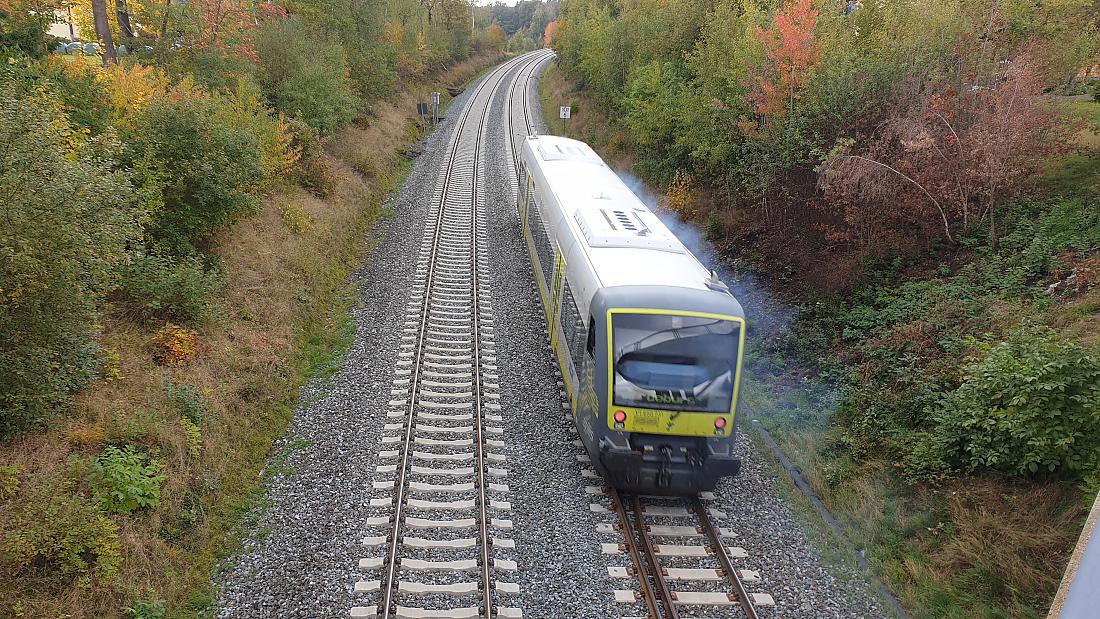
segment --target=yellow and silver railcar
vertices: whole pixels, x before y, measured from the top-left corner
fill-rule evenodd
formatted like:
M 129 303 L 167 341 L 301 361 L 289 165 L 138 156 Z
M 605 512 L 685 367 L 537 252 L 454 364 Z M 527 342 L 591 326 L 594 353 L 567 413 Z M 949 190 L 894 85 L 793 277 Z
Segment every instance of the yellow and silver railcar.
M 746 324 L 743 309 L 727 289 L 585 143 L 552 136 L 527 137 L 522 147 L 518 209 L 550 334 L 571 402 L 575 424 L 593 464 L 611 485 L 625 490 L 670 494 L 687 494 L 712 488 L 721 477 L 735 475 L 741 466 L 733 451 Z

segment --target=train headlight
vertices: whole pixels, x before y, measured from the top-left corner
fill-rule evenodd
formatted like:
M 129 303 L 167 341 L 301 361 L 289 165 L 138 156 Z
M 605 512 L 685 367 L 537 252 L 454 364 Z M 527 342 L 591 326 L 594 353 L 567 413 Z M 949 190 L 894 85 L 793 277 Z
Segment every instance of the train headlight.
M 614 412 L 613 418 L 615 422 L 615 428 L 619 429 L 623 428 L 626 417 L 625 411 L 619 410 Z

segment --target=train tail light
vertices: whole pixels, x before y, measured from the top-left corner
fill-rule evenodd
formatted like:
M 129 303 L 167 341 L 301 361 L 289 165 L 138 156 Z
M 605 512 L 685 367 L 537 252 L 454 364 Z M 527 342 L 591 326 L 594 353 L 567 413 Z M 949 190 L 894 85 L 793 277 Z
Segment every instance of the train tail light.
M 723 430 L 726 426 L 727 422 L 724 417 L 717 417 L 714 422 L 714 427 L 719 431 Z
M 626 417 L 625 411 L 617 410 L 613 416 L 615 423 L 615 428 L 623 428 Z

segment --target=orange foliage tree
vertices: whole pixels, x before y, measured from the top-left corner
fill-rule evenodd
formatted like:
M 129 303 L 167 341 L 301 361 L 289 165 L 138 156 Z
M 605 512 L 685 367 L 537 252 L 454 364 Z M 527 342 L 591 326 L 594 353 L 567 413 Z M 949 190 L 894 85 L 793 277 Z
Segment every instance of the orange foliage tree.
M 761 71 L 752 76 L 748 98 L 754 113 L 762 117 L 785 116 L 793 105 L 797 94 L 807 82 L 820 58 L 821 46 L 816 37 L 818 11 L 813 8 L 813 0 L 799 0 L 784 5 L 776 13 L 772 27 L 768 29 L 757 27 L 754 38 L 763 46 L 766 53 L 766 61 Z
M 193 0 L 192 4 L 197 12 L 198 28 L 192 46 L 202 49 L 216 49 L 238 53 L 254 61 L 258 60 L 253 39 L 253 34 L 265 20 L 285 18 L 288 14 L 284 8 L 276 4 L 266 2 L 255 4 L 249 0 Z
M 487 30 L 486 40 L 488 47 L 495 49 L 501 49 L 503 46 L 506 38 L 503 28 L 494 22 Z
M 548 23 L 544 32 L 544 42 L 546 47 L 548 48 L 552 46 L 553 38 L 558 28 L 559 24 L 557 20 L 553 20 Z

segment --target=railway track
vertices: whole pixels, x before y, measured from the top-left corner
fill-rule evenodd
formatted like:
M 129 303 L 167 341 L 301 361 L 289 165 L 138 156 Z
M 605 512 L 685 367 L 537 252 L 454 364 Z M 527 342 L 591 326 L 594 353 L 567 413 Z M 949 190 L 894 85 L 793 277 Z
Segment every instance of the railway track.
M 530 107 L 528 85 L 536 69 L 556 55 L 551 51 L 547 50 L 537 54 L 537 60 L 521 68 L 509 88 L 505 103 L 506 143 L 508 154 L 509 177 L 511 181 L 513 199 L 518 200 L 521 179 L 519 177 L 519 157 L 521 141 L 534 133 L 534 124 Z M 516 96 L 518 90 L 521 96 Z M 516 121 L 522 118 L 522 122 Z
M 714 519 L 726 517 L 724 513 L 706 506 L 705 501 L 713 498 L 709 492 L 693 498 L 663 497 L 646 497 L 622 494 L 616 490 L 589 486 L 590 494 L 606 495 L 610 501 L 610 508 L 593 503 L 592 511 L 611 513 L 616 519 L 616 523 L 600 525 L 598 532 L 620 534 L 624 543 L 603 543 L 603 554 L 626 556 L 630 565 L 609 567 L 608 572 L 613 579 L 637 581 L 638 589 L 614 589 L 615 600 L 624 605 L 643 605 L 648 619 L 679 619 L 685 617 L 715 616 L 709 613 L 719 612 L 719 616 L 758 619 L 757 608 L 775 605 L 769 594 L 748 592 L 745 586 L 757 584 L 761 580 L 758 572 L 735 567 L 735 561 L 749 558 L 744 548 L 727 546 L 723 538 L 736 537 L 733 531 L 715 526 Z
M 358 562 L 363 578 L 354 584 L 354 592 L 368 603 L 351 608 L 351 617 L 483 619 L 522 617 L 522 611 L 506 599 L 520 591 L 511 575 L 517 569 L 512 538 L 502 411 L 499 391 L 489 275 L 479 256 L 485 252 L 482 148 L 493 98 L 509 74 L 539 62 L 545 52 L 534 52 L 498 66 L 481 81 L 460 113 L 438 178 L 410 290 L 379 457 L 370 508 L 383 513 L 367 520 L 372 530 L 360 540 L 366 556 Z

